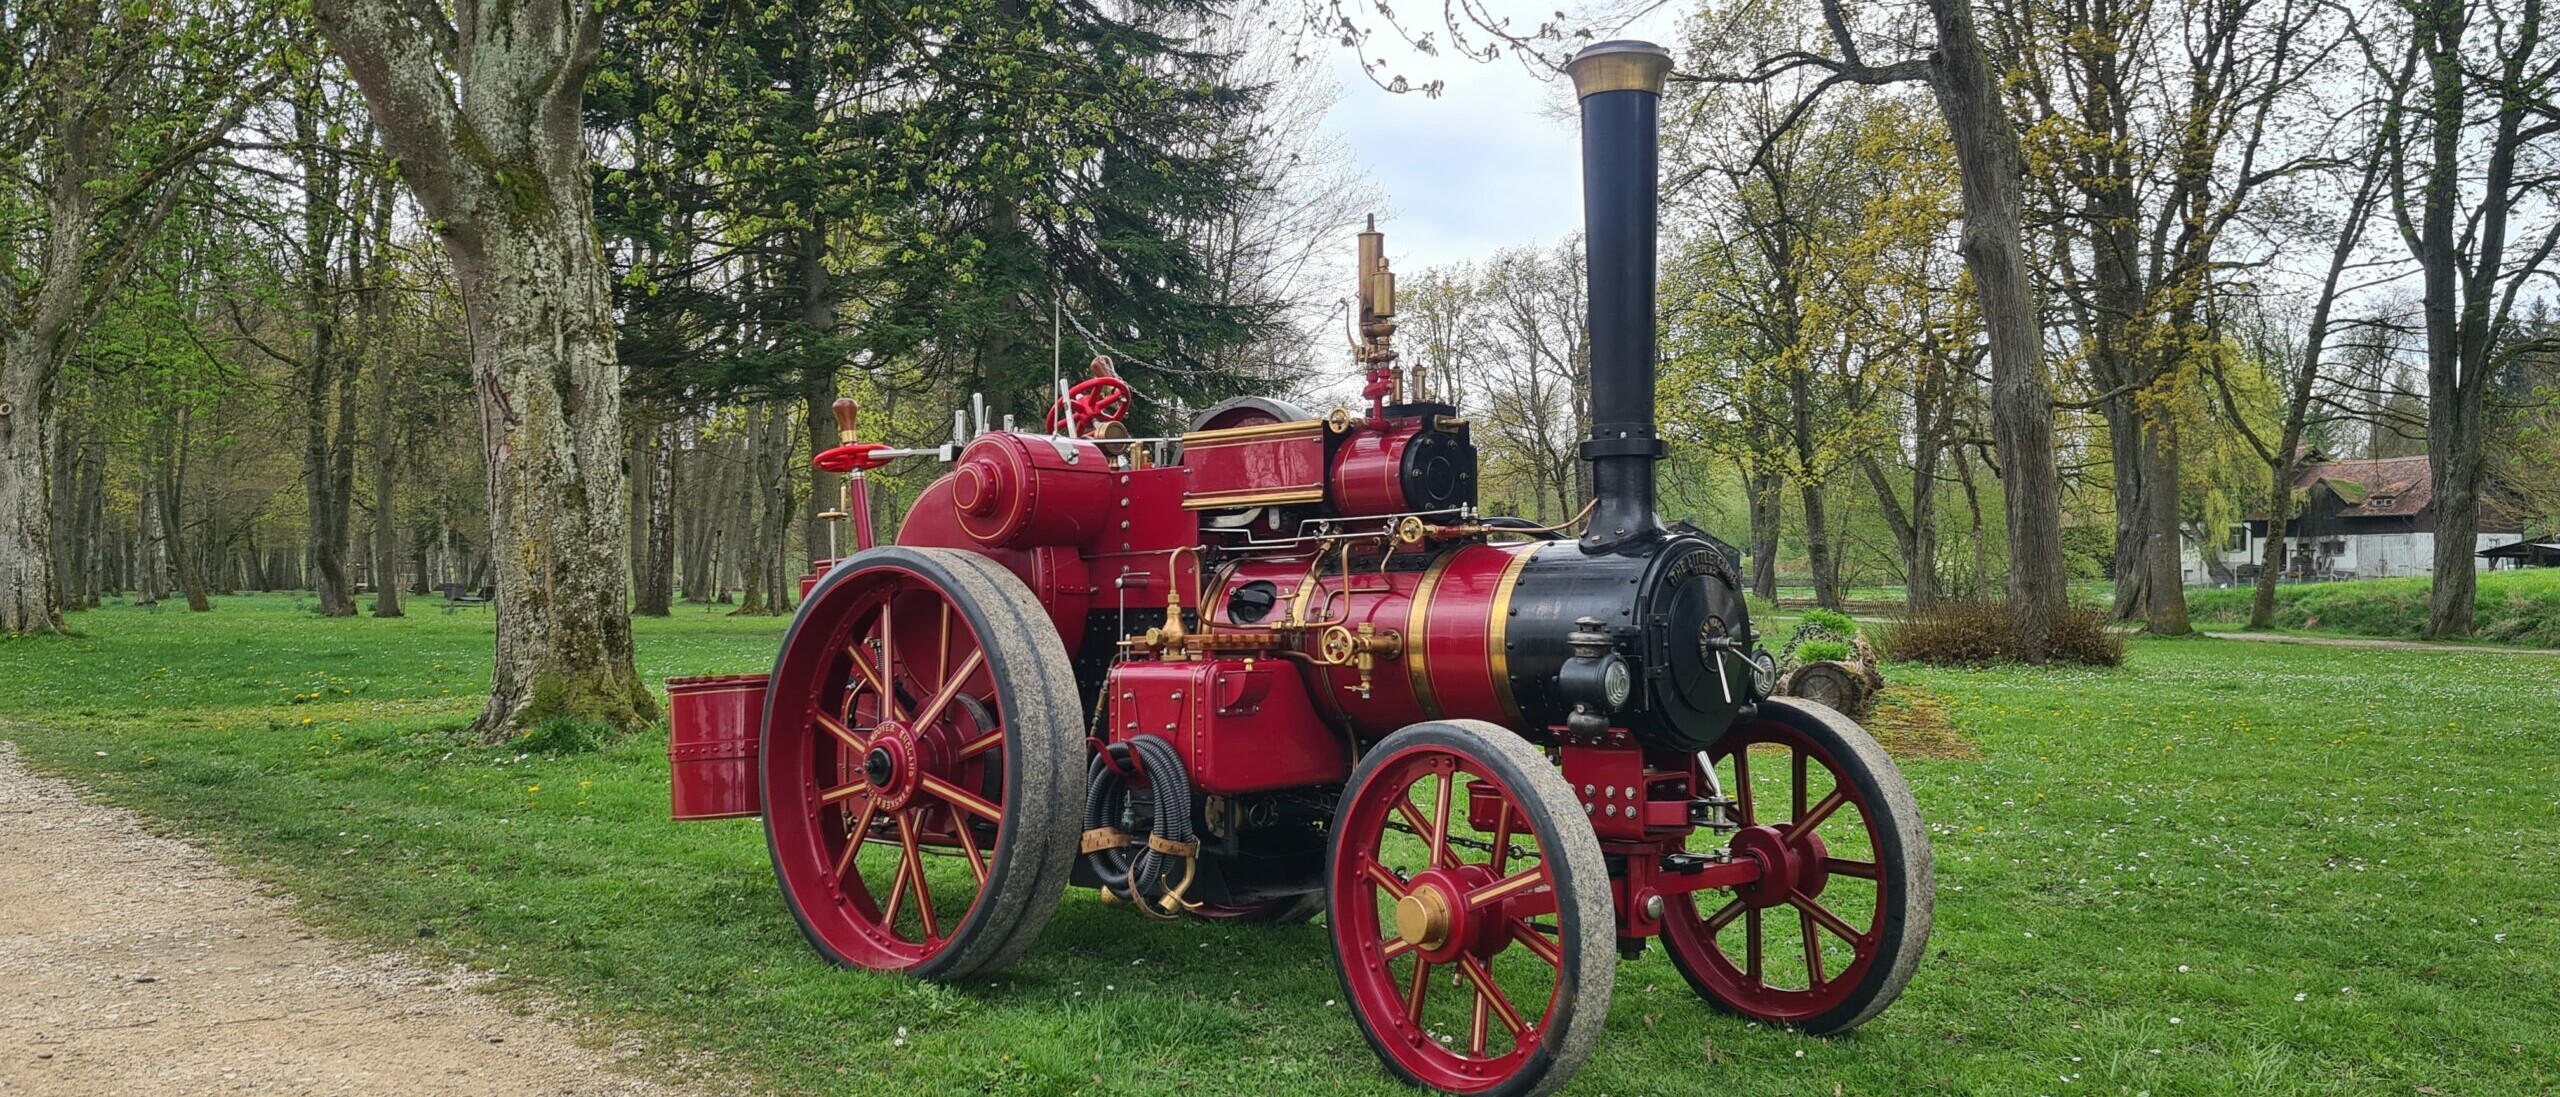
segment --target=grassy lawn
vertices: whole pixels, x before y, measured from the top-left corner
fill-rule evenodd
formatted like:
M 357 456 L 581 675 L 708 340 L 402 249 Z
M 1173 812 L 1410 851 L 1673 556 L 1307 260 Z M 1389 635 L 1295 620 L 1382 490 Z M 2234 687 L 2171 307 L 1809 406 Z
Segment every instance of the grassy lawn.
M 2547 661 L 2512 656 L 2324 649 L 2202 640 L 2137 642 L 2127 668 L 2104 672 L 1890 668 L 1894 680 L 1939 694 L 1982 761 L 1915 761 L 1907 767 L 1938 843 L 1938 936 L 1903 1002 L 1853 1036 L 1823 1042 L 1733 1022 L 1701 1007 L 1658 952 L 1622 969 L 1609 1035 L 1572 1092 L 1596 1094 L 2549 1094 L 2560 1085 L 2560 696 Z M 303 915 L 348 937 L 476 966 L 644 1034 L 666 1063 L 713 1061 L 739 1081 L 795 1093 L 1094 1092 L 1398 1094 L 1339 1005 L 1322 931 L 1147 923 L 1074 894 L 1028 960 L 992 979 L 950 988 L 831 970 L 812 958 L 776 895 L 756 823 L 668 823 L 663 733 L 579 755 L 480 747 L 460 737 L 488 673 L 487 613 L 321 621 L 282 598 L 235 598 L 207 616 L 113 608 L 76 616 L 80 637 L 0 643 L 0 729 L 40 768 L 72 777 L 303 897 Z M 781 626 L 689 609 L 637 624 L 646 676 L 762 670 Z
M 2425 627 L 2431 580 L 2417 577 L 2282 585 L 2277 588 L 2274 622 L 2279 629 L 2309 633 L 2402 638 L 2419 637 Z M 2475 637 L 2481 641 L 2560 649 L 2560 567 L 2481 573 L 2475 600 Z M 2243 589 L 2189 591 L 2189 613 L 2199 627 L 2239 626 L 2247 623 L 2255 590 Z

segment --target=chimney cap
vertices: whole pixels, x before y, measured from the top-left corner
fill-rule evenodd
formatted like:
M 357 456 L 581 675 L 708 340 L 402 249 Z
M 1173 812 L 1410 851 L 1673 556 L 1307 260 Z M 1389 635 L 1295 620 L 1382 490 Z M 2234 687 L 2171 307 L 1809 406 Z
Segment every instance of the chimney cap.
M 1565 68 L 1574 80 L 1578 99 L 1606 92 L 1631 90 L 1660 95 L 1672 67 L 1672 58 L 1667 50 L 1654 43 L 1637 40 L 1610 40 L 1581 49 L 1567 64 Z

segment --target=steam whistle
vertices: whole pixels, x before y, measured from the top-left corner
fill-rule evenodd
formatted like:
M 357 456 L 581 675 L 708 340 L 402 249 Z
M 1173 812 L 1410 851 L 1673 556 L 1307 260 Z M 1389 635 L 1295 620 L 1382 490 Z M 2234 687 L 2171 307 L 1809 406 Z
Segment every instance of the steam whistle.
M 1395 330 L 1395 280 L 1383 250 L 1383 233 L 1376 228 L 1374 214 L 1358 237 L 1358 342 L 1354 350 L 1355 359 L 1367 373 L 1363 395 L 1371 402 L 1373 416 L 1383 403 L 1408 403 L 1405 377 L 1394 364 L 1399 354 L 1390 344 Z M 1420 377 L 1416 376 L 1411 397 L 1420 399 Z

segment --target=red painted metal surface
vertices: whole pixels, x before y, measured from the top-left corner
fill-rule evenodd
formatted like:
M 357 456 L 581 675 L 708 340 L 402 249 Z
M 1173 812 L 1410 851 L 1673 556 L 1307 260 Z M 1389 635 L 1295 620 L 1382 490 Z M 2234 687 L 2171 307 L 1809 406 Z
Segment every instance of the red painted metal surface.
M 1771 1023 L 1797 1023 L 1831 1012 L 1856 992 L 1881 950 L 1884 912 L 1892 898 L 1870 850 L 1883 848 L 1877 828 L 1881 806 L 1868 803 L 1831 753 L 1807 736 L 1775 720 L 1762 719 L 1738 725 L 1708 761 L 1726 768 L 1726 782 L 1738 798 L 1741 827 L 1727 844 L 1736 861 L 1756 866 L 1756 875 L 1726 895 L 1699 892 L 1668 897 L 1661 927 L 1663 941 L 1681 968 L 1740 1013 Z M 1827 956 L 1835 944 L 1848 950 L 1846 962 Z M 1787 954 L 1784 972 L 1773 972 L 1777 953 Z M 1834 845 L 1855 855 L 1834 855 Z
M 1182 465 L 1187 475 L 1188 508 L 1199 510 L 1318 503 L 1326 498 L 1328 427 L 1320 420 L 1306 420 L 1293 423 L 1253 425 L 1184 435 Z
M 763 674 L 668 678 L 670 728 L 671 812 L 676 820 L 706 820 L 755 816 L 762 811 L 757 786 L 758 741 L 768 682 Z
M 1016 433 L 996 432 L 979 436 L 967 448 L 949 476 L 947 498 L 959 527 L 976 543 L 987 548 L 1012 549 L 1093 545 L 1114 525 L 1114 473 L 1101 449 L 1092 443 Z
M 1333 925 L 1345 987 L 1376 1036 L 1372 1045 L 1408 1076 L 1432 1088 L 1456 1094 L 1498 1088 L 1529 1068 L 1561 1013 L 1573 1009 L 1558 947 L 1532 922 L 1555 912 L 1555 880 L 1534 829 L 1506 827 L 1469 836 L 1487 849 L 1449 842 L 1454 825 L 1474 819 L 1473 799 L 1490 795 L 1508 803 L 1518 794 L 1475 760 L 1455 750 L 1420 744 L 1384 760 L 1372 777 L 1348 795 L 1339 815 L 1340 839 L 1327 881 L 1333 895 Z M 1408 896 L 1435 899 L 1447 922 L 1436 943 L 1415 948 L 1390 929 Z M 1409 829 L 1423 844 L 1418 858 L 1401 857 L 1385 843 Z M 1428 866 L 1405 876 L 1394 871 L 1395 862 L 1410 859 Z M 1481 904 L 1477 895 L 1510 894 Z
M 1265 659 L 1171 663 L 1134 661 L 1115 668 L 1108 687 L 1110 737 L 1117 742 L 1147 733 L 1168 739 L 1181 753 L 1196 790 L 1207 794 L 1229 795 L 1342 782 L 1349 770 L 1346 743 L 1314 713 L 1300 676 L 1282 661 Z
M 1220 627 L 1236 623 L 1228 607 L 1237 588 L 1256 582 L 1272 583 L 1281 599 L 1264 625 L 1295 616 L 1310 625 L 1368 626 L 1373 635 L 1398 637 L 1398 652 L 1373 659 L 1365 697 L 1358 666 L 1295 658 L 1320 709 L 1367 739 L 1377 739 L 1419 720 L 1449 717 L 1480 719 L 1516 727 L 1519 722 L 1499 644 L 1507 614 L 1509 583 L 1539 545 L 1468 544 L 1444 547 L 1418 546 L 1390 560 L 1353 554 L 1346 568 L 1338 556 L 1289 560 L 1249 560 L 1223 572 L 1219 591 L 1211 594 L 1212 621 Z
M 1425 420 L 1415 417 L 1368 419 L 1337 446 L 1331 462 L 1332 509 L 1346 516 L 1388 515 L 1409 510 L 1401 476 L 1406 448 L 1425 426 Z
M 764 771 L 768 831 L 778 876 L 812 937 L 834 956 L 878 971 L 928 967 L 947 950 L 984 897 L 983 876 L 994 840 L 990 825 L 1004 814 L 1004 703 L 968 618 L 930 576 L 897 565 L 853 565 L 846 575 L 820 588 L 794 625 L 794 646 L 777 665 Z M 936 853 L 959 857 L 969 872 L 927 870 L 953 864 Z M 956 700 L 963 695 L 995 698 L 994 707 Z

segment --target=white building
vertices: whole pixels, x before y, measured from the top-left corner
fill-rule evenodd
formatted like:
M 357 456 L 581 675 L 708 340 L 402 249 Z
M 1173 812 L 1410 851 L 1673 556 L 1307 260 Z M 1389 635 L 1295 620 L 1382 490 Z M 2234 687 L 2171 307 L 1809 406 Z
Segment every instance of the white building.
M 2284 573 L 2286 579 L 2345 579 L 2431 575 L 2436 537 L 2429 458 L 2418 457 L 2316 462 L 2303 470 L 2293 485 L 2305 509 L 2282 529 Z M 2263 562 L 2270 532 L 2268 519 L 2262 514 L 2224 530 L 2209 559 L 2191 542 L 2182 545 L 2182 570 L 2189 586 L 2227 586 L 2253 582 Z M 2522 540 L 2521 526 L 2485 508 L 2473 553 Z

